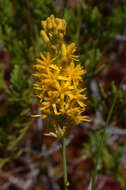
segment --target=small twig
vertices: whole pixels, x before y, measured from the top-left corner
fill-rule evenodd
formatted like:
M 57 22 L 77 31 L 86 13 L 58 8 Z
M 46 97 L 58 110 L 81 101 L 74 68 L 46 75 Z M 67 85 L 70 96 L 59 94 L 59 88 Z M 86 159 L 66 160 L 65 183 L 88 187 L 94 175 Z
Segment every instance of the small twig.
M 125 138 L 126 134 L 126 129 L 123 129 L 115 127 L 110 125 L 107 129 L 106 131 L 111 135 L 113 135 L 124 136 Z M 98 131 L 102 133 L 103 133 L 105 127 L 92 127 L 92 126 L 88 124 L 88 126 L 86 123 L 86 125 L 82 123 L 80 126 L 80 127 L 84 127 L 82 128 L 89 130 L 93 132 L 97 132 Z
M 22 190 L 27 190 L 26 186 L 27 188 L 27 182 L 16 177 L 7 172 L 5 172 L 1 171 L 0 174 L 0 176 L 4 179 L 9 181 L 7 183 L 9 184 L 5 184 L 8 186 L 12 184 L 19 188 L 24 189 Z M 5 189 L 5 186 L 2 187 Z M 25 183 L 25 187 L 24 185 Z
M 29 28 L 30 36 L 31 44 L 32 46 L 34 42 L 33 33 L 33 27 L 30 13 L 30 4 L 29 0 L 26 0 L 27 12 L 27 17 L 26 17 Z
M 105 184 L 107 180 L 107 177 L 105 175 L 104 178 L 103 176 L 101 181 L 100 179 L 100 182 L 97 188 L 97 190 L 102 190 L 103 189 Z
M 126 43 L 126 36 L 117 34 L 117 35 L 114 36 L 114 39 L 117 41 Z

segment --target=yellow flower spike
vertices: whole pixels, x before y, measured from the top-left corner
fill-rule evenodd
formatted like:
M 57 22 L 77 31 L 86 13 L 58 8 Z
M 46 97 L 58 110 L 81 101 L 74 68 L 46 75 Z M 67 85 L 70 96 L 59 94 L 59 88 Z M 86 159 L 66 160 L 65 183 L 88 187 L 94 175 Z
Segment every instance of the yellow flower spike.
M 45 31 L 43 30 L 41 30 L 40 34 L 42 38 L 45 43 L 49 43 L 49 39 Z
M 34 67 L 35 71 L 33 75 L 35 79 L 34 86 L 36 96 L 40 99 L 40 109 L 45 119 L 49 118 L 50 123 L 53 127 L 53 131 L 49 131 L 48 136 L 52 136 L 56 138 L 62 138 L 63 135 L 69 131 L 69 125 L 75 125 L 85 121 L 89 121 L 88 117 L 82 114 L 86 108 L 85 102 L 86 98 L 85 94 L 85 89 L 82 89 L 81 86 L 82 77 L 86 71 L 82 67 L 80 63 L 75 63 L 79 61 L 79 56 L 75 54 L 77 49 L 77 48 L 74 42 L 69 44 L 65 43 L 63 39 L 64 35 L 66 31 L 66 23 L 64 19 L 59 18 L 55 18 L 53 14 L 45 20 L 41 22 L 43 28 L 41 31 L 41 36 L 44 42 L 47 47 L 45 52 L 41 52 L 39 57 L 36 61 L 36 63 Z M 61 122 L 62 119 L 62 126 L 66 125 L 65 129 L 61 127 L 59 121 Z
M 81 84 L 83 79 L 82 77 L 86 72 L 78 61 L 80 60 L 80 56 L 76 55 L 76 51 L 77 47 L 76 47 L 75 43 L 67 44 L 64 40 L 64 36 L 66 32 L 66 23 L 64 19 L 59 18 L 55 18 L 53 14 L 45 20 L 41 22 L 42 27 L 41 34 L 42 39 L 46 46 L 46 52 L 40 53 L 40 57 L 36 61 L 36 63 L 34 67 L 35 71 L 33 75 L 35 79 L 33 87 L 35 91 L 36 96 L 40 99 L 40 109 L 42 113 L 39 118 L 47 119 L 52 127 L 47 129 L 49 130 L 44 135 L 60 139 L 62 149 L 62 153 L 64 174 L 64 186 L 68 188 L 69 184 L 67 177 L 65 151 L 66 141 L 65 139 L 71 128 L 71 126 L 74 126 L 82 122 L 88 122 L 90 121 L 88 117 L 84 115 L 84 111 L 86 110 L 86 106 L 85 102 L 86 98 L 85 94 L 85 88 L 81 89 Z

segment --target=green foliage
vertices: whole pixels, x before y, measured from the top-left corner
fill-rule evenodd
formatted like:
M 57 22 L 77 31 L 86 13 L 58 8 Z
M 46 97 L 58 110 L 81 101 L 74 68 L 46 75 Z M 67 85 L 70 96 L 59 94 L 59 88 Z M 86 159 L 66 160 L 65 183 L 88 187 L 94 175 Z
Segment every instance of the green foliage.
M 6 90 L 7 88 L 7 87 L 6 83 L 4 79 L 4 68 L 5 67 L 1 66 L 0 79 L 0 90 Z
M 107 173 L 107 175 L 115 177 L 120 183 L 123 189 L 124 187 L 125 189 L 125 179 L 126 171 L 121 162 L 120 162 L 124 149 L 125 143 L 123 146 L 115 147 L 115 148 L 111 145 L 109 145 L 103 149 L 102 156 L 101 154 L 100 161 L 98 167 L 98 171 L 100 172 Z M 85 160 L 93 158 L 93 160 L 95 160 L 97 155 L 97 152 L 99 148 L 99 142 L 102 133 L 98 131 L 96 131 L 94 132 L 89 134 L 89 141 L 83 144 L 83 146 L 81 154 L 81 158 Z M 106 132 L 104 140 L 104 146 L 109 138 L 109 136 Z
M 15 89 L 16 92 L 17 90 L 19 93 L 24 86 L 25 78 L 24 79 L 24 74 L 22 70 L 19 65 L 15 65 L 14 68 L 13 72 L 12 72 L 10 81 L 12 85 L 12 88 Z
M 123 151 L 123 147 L 119 146 L 121 147 L 119 147 L 114 150 L 113 149 L 111 146 L 109 151 L 107 148 L 104 149 L 103 154 L 103 159 L 104 163 L 108 170 L 109 173 L 110 171 L 110 175 L 117 177 L 119 173 L 120 158 L 121 158 Z
M 106 92 L 103 86 L 104 85 L 100 83 L 99 86 L 99 98 L 92 97 L 92 101 L 91 99 L 90 104 L 95 110 L 97 110 L 101 113 L 104 120 L 106 120 L 107 115 L 109 108 L 110 110 L 111 104 L 112 102 L 114 97 L 117 96 L 117 100 L 116 107 L 114 110 L 113 114 L 114 120 L 118 123 L 125 122 L 124 117 L 125 119 L 126 109 L 126 100 L 125 102 L 126 95 L 126 91 L 125 89 L 121 87 L 118 89 L 114 82 L 112 82 L 110 87 L 109 91 Z
M 120 6 L 122 7 L 117 7 L 114 9 L 113 14 L 109 19 L 108 23 L 108 27 L 115 32 L 118 32 L 119 28 L 121 32 L 123 30 L 123 26 L 126 25 L 126 13 L 125 15 L 126 10 L 126 6 Z
M 83 160 L 89 159 L 93 157 L 96 157 L 99 146 L 99 142 L 101 137 L 101 134 L 103 133 L 99 132 L 95 131 L 97 132 L 92 133 L 92 131 L 89 135 L 89 141 L 83 144 L 82 154 L 81 155 Z M 105 135 L 104 144 L 105 144 L 108 138 L 109 137 L 107 133 Z

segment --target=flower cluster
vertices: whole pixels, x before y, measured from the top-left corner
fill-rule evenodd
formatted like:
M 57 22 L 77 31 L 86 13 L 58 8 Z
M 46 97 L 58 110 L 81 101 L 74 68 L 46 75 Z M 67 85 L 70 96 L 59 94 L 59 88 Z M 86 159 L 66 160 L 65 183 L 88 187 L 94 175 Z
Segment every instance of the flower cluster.
M 56 40 L 58 41 L 63 40 L 64 35 L 66 31 L 66 24 L 65 20 L 59 18 L 55 18 L 54 15 L 51 15 L 51 16 L 46 19 L 48 20 L 42 21 L 41 22 L 43 29 L 42 31 L 41 29 L 41 36 L 43 40 L 46 43 L 50 43 L 48 42 L 52 43 Z
M 36 60 L 36 64 L 34 65 L 35 69 L 35 73 L 33 75 L 35 79 L 34 87 L 36 94 L 40 100 L 40 109 L 42 112 L 42 118 L 47 118 L 50 122 L 52 131 L 46 134 L 57 138 L 61 138 L 71 127 L 84 121 L 89 121 L 88 117 L 82 114 L 85 110 L 86 105 L 85 104 L 86 96 L 84 95 L 85 89 L 84 87 L 82 90 L 81 85 L 82 77 L 85 73 L 85 70 L 81 66 L 79 62 L 79 56 L 75 55 L 76 47 L 75 42 L 67 45 L 64 41 L 64 37 L 66 30 L 66 25 L 65 20 L 56 18 L 52 15 L 48 18 L 42 22 L 43 29 L 41 31 L 41 36 L 44 42 L 47 47 L 47 51 L 40 54 L 40 58 Z

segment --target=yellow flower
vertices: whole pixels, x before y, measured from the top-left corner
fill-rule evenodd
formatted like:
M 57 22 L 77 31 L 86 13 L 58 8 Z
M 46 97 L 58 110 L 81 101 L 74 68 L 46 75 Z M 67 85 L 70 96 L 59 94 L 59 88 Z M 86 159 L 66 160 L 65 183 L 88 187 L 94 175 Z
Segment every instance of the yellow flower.
M 74 54 L 76 51 L 76 47 L 75 43 L 70 43 L 72 44 L 67 45 L 63 42 L 61 46 L 61 49 L 62 57 L 67 60 L 70 59 L 70 60 L 79 61 L 80 57 L 78 55 L 74 55 Z
M 43 30 L 41 31 L 41 35 L 44 42 L 47 47 L 47 52 L 40 53 L 40 57 L 36 61 L 35 67 L 35 71 L 33 75 L 35 79 L 34 86 L 35 91 L 36 95 L 40 100 L 40 109 L 42 112 L 42 117 L 47 118 L 50 122 L 51 127 L 52 131 L 48 131 L 45 135 L 60 138 L 66 133 L 68 132 L 72 125 L 76 125 L 80 123 L 80 122 L 89 121 L 89 118 L 83 114 L 86 108 L 85 102 L 86 98 L 85 93 L 85 88 L 81 88 L 82 78 L 86 71 L 82 67 L 80 63 L 78 63 L 79 59 L 79 55 L 75 55 L 76 47 L 75 42 L 68 45 L 64 42 L 63 38 L 66 30 L 66 24 L 64 19 L 56 18 L 52 15 L 44 21 L 42 21 Z

